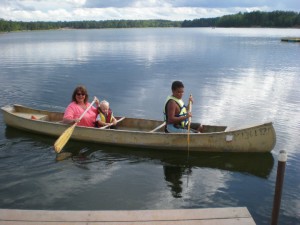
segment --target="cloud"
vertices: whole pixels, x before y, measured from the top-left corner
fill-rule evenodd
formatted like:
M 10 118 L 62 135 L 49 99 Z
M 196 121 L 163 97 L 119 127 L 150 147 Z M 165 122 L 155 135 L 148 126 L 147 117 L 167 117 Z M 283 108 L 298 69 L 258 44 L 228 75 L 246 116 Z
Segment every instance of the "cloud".
M 220 0 L 213 0 L 215 1 L 207 0 L 122 0 L 99 1 L 97 0 L 87 0 L 83 7 L 92 8 L 99 8 L 118 7 L 116 8 L 135 7 L 150 8 L 157 7 L 192 8 L 220 8 L 218 9 L 230 8 L 275 8 L 279 10 L 300 10 L 300 1 L 294 0 L 284 0 L 286 1 L 278 0 L 259 0 L 261 1 L 245 0 L 242 1 L 238 0 L 226 0 L 228 1 Z
M 106 8 L 115 7 L 119 8 L 128 7 L 131 5 L 132 1 L 124 0 L 116 0 L 104 1 L 90 0 L 86 0 L 85 4 L 83 6 L 87 8 Z
M 209 0 L 112 0 L 108 1 L 88 0 L 53 0 L 49 1 L 43 0 L 0 0 L 0 17 L 7 20 L 26 21 L 57 21 L 92 20 L 147 19 L 185 20 L 214 17 L 242 12 L 248 12 L 256 10 L 267 11 L 279 10 L 292 11 L 300 11 L 300 0 L 259 0 L 261 1 L 246 0 L 242 1 L 238 0 L 217 0 L 213 1 Z

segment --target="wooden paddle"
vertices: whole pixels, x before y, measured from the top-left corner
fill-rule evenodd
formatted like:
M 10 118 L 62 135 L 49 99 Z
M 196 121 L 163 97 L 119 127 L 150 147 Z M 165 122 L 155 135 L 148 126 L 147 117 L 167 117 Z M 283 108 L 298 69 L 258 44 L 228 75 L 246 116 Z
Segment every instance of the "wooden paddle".
M 100 129 L 104 129 L 113 125 L 112 123 L 110 124 L 109 124 L 99 128 Z M 116 121 L 116 123 L 120 122 L 126 118 L 124 117 L 122 117 Z
M 188 120 L 188 133 L 187 137 L 188 151 L 188 156 L 189 154 L 189 150 L 190 136 L 190 131 L 191 121 L 191 117 L 189 117 Z M 189 112 L 188 110 L 189 114 L 192 110 L 192 102 L 193 101 L 189 100 Z M 191 97 L 192 97 L 191 93 L 190 96 Z
M 95 97 L 93 101 L 87 108 L 80 117 L 79 120 L 70 127 L 66 129 L 56 141 L 54 144 L 54 148 L 57 153 L 60 153 L 63 148 L 70 138 L 77 124 L 83 117 L 86 113 L 92 106 L 95 102 L 97 98 Z

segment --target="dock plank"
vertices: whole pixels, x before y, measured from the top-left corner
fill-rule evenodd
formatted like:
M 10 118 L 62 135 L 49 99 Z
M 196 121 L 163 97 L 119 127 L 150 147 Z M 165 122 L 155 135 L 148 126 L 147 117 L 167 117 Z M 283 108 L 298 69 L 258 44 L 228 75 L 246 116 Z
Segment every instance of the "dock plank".
M 113 225 L 117 224 L 124 225 L 134 225 L 139 224 L 150 225 L 197 225 L 255 225 L 254 221 L 246 207 L 239 207 L 235 208 L 217 208 L 195 209 L 182 209 L 160 210 L 139 210 L 117 211 L 65 211 L 43 210 L 28 210 L 6 209 L 0 209 L 0 225 L 21 225 L 31 225 L 35 224 L 48 225 L 56 225 L 60 224 L 69 225 Z

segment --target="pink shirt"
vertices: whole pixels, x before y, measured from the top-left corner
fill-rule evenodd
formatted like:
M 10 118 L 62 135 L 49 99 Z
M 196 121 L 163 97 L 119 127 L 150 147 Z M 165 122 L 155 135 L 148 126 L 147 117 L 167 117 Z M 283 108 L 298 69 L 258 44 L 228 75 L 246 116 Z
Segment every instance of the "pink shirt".
M 77 103 L 73 101 L 67 107 L 64 114 L 64 118 L 67 119 L 77 119 L 84 113 L 85 109 L 84 109 L 77 104 Z M 85 114 L 79 123 L 76 124 L 79 126 L 84 126 L 91 127 L 95 127 L 95 123 L 97 114 L 98 114 L 97 110 L 93 105 Z M 87 108 L 90 104 L 91 103 L 86 103 Z

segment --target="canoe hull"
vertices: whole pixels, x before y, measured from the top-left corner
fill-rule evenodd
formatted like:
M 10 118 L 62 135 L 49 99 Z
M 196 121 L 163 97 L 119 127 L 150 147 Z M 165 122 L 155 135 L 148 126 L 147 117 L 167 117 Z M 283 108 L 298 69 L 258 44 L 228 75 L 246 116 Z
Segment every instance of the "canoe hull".
M 74 140 L 114 145 L 156 149 L 181 150 L 187 151 L 188 147 L 187 142 L 187 134 L 164 133 L 162 128 L 154 132 L 150 131 L 164 122 L 163 121 L 126 118 L 118 126 L 118 130 L 81 127 L 76 127 L 71 137 Z M 234 152 L 269 152 L 274 148 L 276 141 L 276 135 L 272 122 L 242 129 L 230 130 L 226 131 L 224 126 L 206 126 L 207 132 L 199 134 L 190 133 L 189 151 Z M 36 133 L 58 137 L 66 130 L 68 126 L 59 122 L 63 118 L 63 113 L 59 112 L 52 112 L 32 109 L 18 105 L 2 107 L 3 116 L 6 124 L 8 126 Z M 219 127 L 224 128 L 223 131 L 218 131 Z M 215 131 L 212 132 L 208 131 L 211 129 Z

